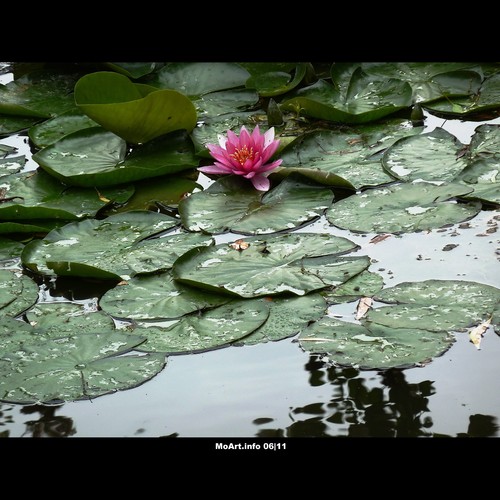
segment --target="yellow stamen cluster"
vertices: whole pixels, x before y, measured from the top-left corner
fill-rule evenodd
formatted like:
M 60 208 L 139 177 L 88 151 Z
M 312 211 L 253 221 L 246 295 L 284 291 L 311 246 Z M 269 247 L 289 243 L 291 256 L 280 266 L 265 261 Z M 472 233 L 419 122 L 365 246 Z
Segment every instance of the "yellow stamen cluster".
M 251 146 L 250 151 L 246 145 L 239 149 L 236 149 L 236 151 L 230 155 L 231 157 L 240 163 L 240 165 L 244 165 L 245 161 L 248 159 L 253 160 L 254 158 L 254 152 L 252 147 Z

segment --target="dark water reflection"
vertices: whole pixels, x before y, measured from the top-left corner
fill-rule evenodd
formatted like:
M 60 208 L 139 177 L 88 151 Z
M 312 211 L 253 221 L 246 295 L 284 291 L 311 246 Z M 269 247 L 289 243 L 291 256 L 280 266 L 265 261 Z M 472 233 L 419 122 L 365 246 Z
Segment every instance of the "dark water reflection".
M 392 369 L 376 372 L 379 382 L 376 387 L 370 387 L 365 373 L 353 368 L 341 368 L 329 366 L 322 362 L 320 356 L 312 355 L 305 367 L 309 374 L 309 382 L 311 386 L 330 384 L 332 389 L 332 395 L 329 401 L 313 403 L 291 409 L 290 416 L 294 423 L 283 429 L 262 428 L 256 435 L 260 437 L 326 437 L 333 436 L 362 437 L 453 437 L 432 432 L 433 423 L 428 406 L 429 400 L 436 392 L 432 381 L 427 380 L 417 383 L 407 383 L 403 369 Z M 495 437 L 499 429 L 496 416 L 476 414 L 469 417 L 469 425 L 466 432 L 458 433 L 456 437 Z M 264 419 L 257 419 L 254 424 L 261 425 L 270 423 Z

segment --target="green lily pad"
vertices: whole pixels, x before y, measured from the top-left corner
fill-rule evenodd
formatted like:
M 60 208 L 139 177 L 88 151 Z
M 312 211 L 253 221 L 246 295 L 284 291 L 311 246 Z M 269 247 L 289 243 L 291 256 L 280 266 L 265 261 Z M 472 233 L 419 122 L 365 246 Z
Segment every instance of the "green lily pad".
M 173 89 L 188 96 L 201 96 L 205 94 L 222 90 L 231 89 L 244 86 L 250 75 L 243 67 L 235 63 L 217 62 L 175 62 L 167 63 L 156 75 L 156 79 L 152 80 L 151 84 L 163 89 Z
M 249 89 L 230 89 L 202 95 L 192 101 L 195 106 L 198 114 L 198 119 L 200 122 L 192 132 L 194 133 L 208 123 L 213 122 L 220 121 L 224 115 L 231 115 L 241 113 L 243 114 L 251 108 L 255 108 L 259 100 L 259 96 L 256 91 Z M 253 115 L 257 112 L 260 114 L 265 115 L 262 111 L 253 111 Z
M 365 123 L 376 120 L 408 107 L 412 104 L 412 90 L 409 84 L 398 79 L 392 78 L 374 81 L 372 76 L 365 74 L 359 66 L 351 73 L 348 86 L 339 86 L 337 82 L 331 84 L 322 79 L 312 85 L 296 91 L 294 96 L 282 102 L 280 109 L 294 111 L 319 119 L 344 123 Z
M 284 148 L 280 155 L 286 168 L 282 168 L 277 171 L 277 177 L 297 169 L 304 175 L 311 177 L 320 182 L 340 188 L 357 189 L 385 184 L 394 181 L 394 177 L 385 171 L 380 162 L 381 153 L 402 137 L 419 133 L 422 127 L 412 127 L 407 120 L 387 120 L 382 123 L 372 124 L 337 130 L 324 130 L 308 133 L 301 136 Z
M 155 211 L 163 207 L 177 206 L 180 200 L 197 188 L 202 189 L 201 185 L 191 179 L 172 175 L 173 176 L 163 176 L 156 178 L 147 179 L 134 183 L 135 192 L 131 198 L 120 207 L 113 207 L 113 213 L 118 213 L 137 210 L 148 210 Z
M 265 125 L 266 116 L 264 112 L 257 110 L 258 111 L 224 113 L 219 116 L 211 115 L 203 119 L 197 127 L 192 131 L 191 136 L 194 146 L 196 154 L 205 158 L 212 158 L 206 146 L 209 143 L 214 144 L 218 144 L 218 135 L 226 135 L 228 130 L 231 130 L 238 134 L 244 124 L 251 131 L 257 123 Z M 213 96 L 215 94 L 209 94 L 207 97 Z
M 104 311 L 117 318 L 140 320 L 157 320 L 177 318 L 187 314 L 218 306 L 232 300 L 226 295 L 221 295 L 205 292 L 199 289 L 181 284 L 174 281 L 170 273 L 163 273 L 158 275 L 146 276 L 139 276 L 130 279 L 125 286 L 118 286 L 108 291 L 100 298 L 99 305 Z
M 0 135 L 7 135 L 22 131 L 28 129 L 40 121 L 40 118 L 28 117 L 9 115 L 0 115 Z
M 174 264 L 172 270 L 174 279 L 196 287 L 248 298 L 267 295 L 286 294 L 302 295 L 331 286 L 336 286 L 369 267 L 369 258 L 365 256 L 357 257 L 346 257 L 342 254 L 358 249 L 357 245 L 348 239 L 325 234 L 296 233 L 265 237 L 250 237 L 240 242 L 221 244 L 210 247 L 193 249 L 180 257 Z
M 30 140 L 39 148 L 43 148 L 53 144 L 63 137 L 79 130 L 92 127 L 96 127 L 98 124 L 78 109 L 72 109 L 49 120 L 46 120 L 31 127 L 28 132 Z
M 317 293 L 312 293 L 304 296 L 294 297 L 268 297 L 270 310 L 268 319 L 263 325 L 250 334 L 235 342 L 238 345 L 255 345 L 260 343 L 273 342 L 288 338 L 297 334 L 311 322 L 319 320 L 325 313 L 327 305 L 321 294 Z
M 109 68 L 126 76 L 133 79 L 138 79 L 146 75 L 148 75 L 159 69 L 161 67 L 161 63 L 153 62 L 109 62 L 105 63 L 110 67 Z
M 75 303 L 57 302 L 50 302 L 48 303 L 39 303 L 26 312 L 26 317 L 30 324 L 36 328 L 40 336 L 42 333 L 45 337 L 58 338 L 74 334 L 93 333 L 112 333 L 116 330 L 114 321 L 111 316 L 102 311 L 88 311 L 81 305 Z
M 178 208 L 182 223 L 189 231 L 201 231 L 209 233 L 222 233 L 230 230 L 236 233 L 251 234 L 265 234 L 298 227 L 320 216 L 332 204 L 333 194 L 331 190 L 311 182 L 304 178 L 289 176 L 274 188 L 264 193 L 257 191 L 248 180 L 235 176 L 224 176 L 205 190 L 194 194 L 180 201 Z
M 0 156 L 4 157 L 6 156 L 17 152 L 17 148 L 9 145 L 7 144 L 1 144 L 0 142 Z
M 500 107 L 500 73 L 495 73 L 486 78 L 482 83 L 479 91 L 466 97 L 462 97 L 446 99 L 441 100 L 424 105 L 430 112 L 437 115 L 463 119 L 472 118 L 477 114 L 499 109 Z
M 383 290 L 374 297 L 374 300 L 395 305 L 374 308 L 369 311 L 366 317 L 367 321 L 395 328 L 413 328 L 414 326 L 431 331 L 447 331 L 464 329 L 476 325 L 485 320 L 492 314 L 500 299 L 500 290 L 488 285 L 466 281 L 428 280 L 421 282 L 406 282 Z
M 132 335 L 126 336 L 119 333 L 84 333 L 79 335 L 22 344 L 18 350 L 4 353 L 0 361 L 0 400 L 13 403 L 26 404 L 35 404 L 90 399 L 107 394 L 139 386 L 159 373 L 166 365 L 165 356 L 160 354 L 133 355 L 121 356 L 144 342 L 144 338 Z
M 4 222 L 0 220 L 0 234 L 12 235 L 17 233 L 22 234 L 29 234 L 44 235 L 52 230 L 62 226 L 69 221 L 54 219 L 41 219 L 43 220 L 29 221 L 20 220 L 15 222 Z
M 50 275 L 77 276 L 116 280 L 129 279 L 138 263 L 140 257 L 147 265 L 148 255 L 142 251 L 142 257 L 133 255 L 130 263 L 127 255 L 144 239 L 175 227 L 179 223 L 174 217 L 147 211 L 132 211 L 126 213 L 113 215 L 103 220 L 88 220 L 70 223 L 47 234 L 44 239 L 33 241 L 27 244 L 21 256 L 22 264 L 35 272 Z
M 328 303 L 339 303 L 352 302 L 358 300 L 363 297 L 371 297 L 381 290 L 383 288 L 384 282 L 381 275 L 368 271 L 364 271 L 332 290 L 326 290 L 321 292 L 321 295 L 326 299 Z
M 479 159 L 471 163 L 458 175 L 456 179 L 463 182 L 472 187 L 474 191 L 466 196 L 465 198 L 476 199 L 486 203 L 500 205 L 500 158 L 486 158 Z
M 425 103 L 446 97 L 467 96 L 476 93 L 481 85 L 482 77 L 478 72 L 473 70 L 477 65 L 473 63 L 441 63 L 437 62 L 383 63 L 370 62 L 362 64 L 363 71 L 369 75 L 378 79 L 397 78 L 407 82 L 411 85 L 413 93 L 413 102 L 418 103 Z
M 0 85 L 0 115 L 13 115 L 17 117 L 52 118 L 75 107 L 73 93 L 73 88 L 78 75 L 72 74 L 58 74 L 47 71 L 38 71 L 23 76 L 4 85 Z
M 373 324 L 369 329 L 360 324 L 345 322 L 326 316 L 304 329 L 298 336 L 299 344 L 304 351 L 312 353 L 326 354 L 333 363 L 342 366 L 351 366 L 362 369 L 375 370 L 394 368 L 407 368 L 424 364 L 447 351 L 454 341 L 454 337 L 444 332 L 429 332 L 425 330 L 405 328 L 391 328 Z
M 42 333 L 38 332 L 30 325 L 23 320 L 0 314 L 0 352 L 4 353 L 14 351 L 21 348 L 24 343 L 35 342 L 45 338 Z
M 500 125 L 488 124 L 484 124 L 477 127 L 476 128 L 473 136 L 472 136 L 469 148 L 469 154 L 472 160 L 480 158 L 491 157 L 500 158 Z
M 15 258 L 18 258 L 20 254 L 24 247 L 23 243 L 6 238 L 0 237 L 0 261 L 7 260 Z
M 439 127 L 430 132 L 415 136 L 406 137 L 399 140 L 386 150 L 382 158 L 382 166 L 394 177 L 406 181 L 424 180 L 444 183 L 452 180 L 467 166 L 466 157 L 459 155 L 464 146 L 456 137 L 445 130 Z
M 6 158 L 0 158 L 0 178 L 4 177 L 4 176 L 20 172 L 24 168 L 26 161 L 25 155 L 21 156 Z M 0 195 L 2 192 L 2 188 L 0 188 Z M 2 197 L 4 197 L 0 196 L 0 201 Z
M 1 177 L 1 186 L 5 190 L 4 197 L 11 199 L 0 203 L 0 221 L 13 221 L 47 219 L 53 219 L 74 220 L 80 218 L 95 216 L 99 210 L 113 202 L 122 203 L 129 199 L 133 192 L 133 186 L 122 186 L 103 188 L 98 191 L 93 188 L 68 187 L 41 169 L 35 172 L 31 171 Z M 35 226 L 38 222 L 31 221 Z
M 266 97 L 272 97 L 286 93 L 298 86 L 305 76 L 307 65 L 304 63 L 292 63 L 252 62 L 248 63 L 244 62 L 239 64 L 246 69 L 251 75 L 248 79 L 245 84 L 247 88 L 256 89 L 259 95 Z
M 146 324 L 142 323 L 135 327 L 133 333 L 147 337 L 147 341 L 138 348 L 148 352 L 162 352 L 173 354 L 199 352 L 226 346 L 248 335 L 265 323 L 269 315 L 269 305 L 264 299 L 254 299 L 252 300 L 234 300 L 215 308 L 193 313 L 173 321 L 168 325 L 163 326 L 150 323 L 146 328 Z
M 459 183 L 451 183 L 438 186 L 424 182 L 414 183 L 398 184 L 382 188 L 377 188 L 358 193 L 335 203 L 326 212 L 327 220 L 333 225 L 340 228 L 358 232 L 391 233 L 404 233 L 435 229 L 448 224 L 453 224 L 467 220 L 478 214 L 481 208 L 481 203 L 455 203 L 455 198 L 470 194 L 473 189 Z
M 145 143 L 157 137 L 179 130 L 185 130 L 189 132 L 195 127 L 197 118 L 196 110 L 190 99 L 181 93 L 174 90 L 158 90 L 154 87 L 132 83 L 126 76 L 117 73 L 104 71 L 88 74 L 79 79 L 75 86 L 74 92 L 76 105 L 87 115 L 105 129 L 134 144 Z
M 38 299 L 38 285 L 32 279 L 27 276 L 14 271 L 4 270 L 0 269 L 0 315 L 12 316 L 13 317 L 17 316 L 36 303 Z
M 58 141 L 34 154 L 33 159 L 51 175 L 69 185 L 87 187 L 105 187 L 168 174 L 195 168 L 200 161 L 194 155 L 192 144 L 184 131 L 176 132 L 154 139 L 135 149 L 127 155 L 127 147 L 125 141 L 116 135 L 99 127 L 92 127 L 69 134 Z

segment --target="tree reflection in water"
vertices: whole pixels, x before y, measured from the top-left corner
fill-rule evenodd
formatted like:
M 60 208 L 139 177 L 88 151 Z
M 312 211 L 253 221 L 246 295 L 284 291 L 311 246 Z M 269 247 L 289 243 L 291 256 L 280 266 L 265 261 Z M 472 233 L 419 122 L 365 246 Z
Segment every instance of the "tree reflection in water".
M 61 407 L 57 406 L 49 406 L 34 405 L 30 406 L 26 406 L 21 409 L 21 413 L 27 414 L 40 413 L 41 417 L 37 420 L 33 420 L 25 422 L 26 426 L 26 430 L 22 436 L 33 437 L 67 437 L 76 434 L 76 429 L 71 418 L 63 416 L 56 416 L 55 412 Z
M 428 405 L 429 397 L 436 393 L 432 381 L 426 380 L 417 384 L 406 382 L 404 370 L 395 368 L 376 372 L 360 371 L 354 368 L 341 368 L 328 365 L 322 361 L 320 355 L 312 355 L 305 367 L 309 374 L 309 384 L 316 387 L 329 383 L 334 391 L 329 402 L 317 402 L 291 409 L 290 414 L 293 423 L 285 429 L 260 429 L 256 435 L 260 437 L 321 437 L 336 436 L 359 437 L 445 437 L 446 435 L 433 433 L 431 429 L 433 424 Z M 456 437 L 496 437 L 499 428 L 496 417 L 484 415 L 471 415 L 467 433 L 459 433 Z M 380 379 L 376 386 L 370 387 L 369 378 L 371 374 Z M 264 423 L 260 418 L 253 423 Z

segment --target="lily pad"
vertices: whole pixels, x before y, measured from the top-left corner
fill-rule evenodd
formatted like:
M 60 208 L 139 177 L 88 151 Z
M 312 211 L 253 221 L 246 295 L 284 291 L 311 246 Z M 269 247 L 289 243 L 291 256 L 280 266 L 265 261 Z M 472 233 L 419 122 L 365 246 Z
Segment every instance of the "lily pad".
M 437 115 L 463 119 L 472 118 L 476 115 L 490 111 L 497 111 L 500 107 L 500 73 L 495 73 L 486 78 L 482 83 L 479 91 L 467 97 L 444 99 L 424 105 L 430 112 Z
M 231 89 L 211 93 L 200 96 L 200 97 L 192 100 L 197 110 L 199 123 L 196 128 L 192 131 L 193 133 L 201 128 L 209 122 L 220 121 L 224 115 L 231 115 L 239 113 L 244 113 L 251 108 L 255 108 L 259 100 L 259 96 L 256 91 L 249 89 Z M 258 113 L 266 116 L 262 111 L 253 111 L 253 114 Z
M 235 342 L 238 345 L 253 345 L 261 343 L 279 341 L 297 334 L 311 322 L 319 320 L 325 313 L 327 305 L 321 294 L 317 293 L 312 293 L 307 295 L 296 297 L 268 297 L 270 310 L 268 319 L 263 325 L 250 334 Z
M 18 272 L 0 269 L 0 316 L 4 315 L 14 317 L 19 315 L 38 301 L 38 285 L 29 277 Z
M 24 343 L 35 342 L 45 338 L 42 333 L 38 332 L 30 325 L 21 319 L 14 319 L 13 317 L 0 314 L 0 352 L 4 353 L 14 351 L 21 348 Z
M 17 117 L 52 118 L 75 107 L 73 93 L 73 88 L 78 75 L 74 74 L 58 74 L 47 71 L 40 71 L 27 74 L 4 85 L 0 85 L 0 115 L 13 115 Z
M 299 344 L 304 351 L 312 353 L 326 354 L 333 363 L 342 366 L 351 366 L 362 369 L 373 370 L 379 370 L 393 368 L 407 368 L 424 364 L 447 351 L 454 341 L 454 337 L 444 332 L 429 332 L 425 330 L 404 328 L 391 328 L 373 324 L 369 329 L 360 324 L 345 322 L 326 316 L 304 329 L 298 336 Z
M 399 233 L 414 232 L 439 228 L 448 224 L 453 224 L 467 220 L 478 214 L 481 208 L 481 203 L 457 203 L 455 198 L 469 195 L 474 188 L 457 183 L 451 183 L 438 186 L 423 182 L 398 184 L 382 188 L 377 188 L 358 193 L 335 203 L 326 212 L 327 219 L 333 226 L 357 232 L 392 233 Z
M 448 182 L 455 178 L 467 165 L 466 158 L 460 154 L 464 146 L 456 137 L 439 127 L 430 132 L 415 136 L 406 137 L 399 140 L 386 150 L 382 158 L 382 166 L 394 177 L 406 181 L 424 180 L 443 183 Z
M 277 186 L 264 194 L 256 190 L 248 181 L 237 176 L 226 176 L 211 185 L 205 190 L 194 194 L 180 201 L 178 208 L 182 223 L 189 231 L 201 231 L 209 233 L 222 233 L 230 230 L 236 233 L 249 234 L 262 234 L 297 228 L 319 217 L 333 202 L 333 194 L 331 190 L 300 177 L 289 176 Z
M 91 333 L 112 333 L 116 330 L 114 321 L 111 316 L 101 311 L 88 311 L 81 305 L 75 303 L 57 302 L 50 302 L 48 303 L 39 303 L 26 312 L 26 317 L 32 326 L 36 327 L 37 331 L 44 335 L 45 337 L 58 338 L 76 334 Z
M 194 145 L 196 154 L 205 158 L 212 158 L 206 146 L 209 143 L 214 144 L 218 144 L 218 135 L 226 135 L 229 129 L 238 133 L 243 125 L 252 130 L 256 124 L 263 124 L 267 118 L 264 112 L 258 110 L 247 112 L 243 111 L 239 112 L 225 113 L 218 116 L 211 115 L 203 119 L 191 133 L 191 137 Z M 215 94 L 209 94 L 207 97 L 213 96 Z
M 290 63 L 254 62 L 246 63 L 244 62 L 239 64 L 246 69 L 251 75 L 248 79 L 245 84 L 247 88 L 256 89 L 259 94 L 264 97 L 272 97 L 284 94 L 289 91 L 298 86 L 305 76 L 307 67 L 306 63 Z
M 21 171 L 25 165 L 26 159 L 24 155 L 20 156 L 7 158 L 0 158 L 0 178 L 5 177 L 3 176 L 17 173 Z M 4 197 L 0 196 L 0 201 L 2 197 Z M 1 188 L 0 189 L 0 195 L 1 193 Z
M 372 62 L 361 64 L 364 72 L 378 79 L 397 78 L 407 82 L 411 85 L 413 93 L 413 102 L 418 103 L 426 103 L 445 97 L 468 96 L 477 92 L 482 82 L 482 76 L 475 69 L 477 64 L 464 62 L 450 63 L 428 62 L 415 62 L 405 63 L 401 62 L 389 63 L 380 63 Z
M 496 158 L 485 158 L 479 159 L 469 164 L 457 177 L 457 181 L 462 181 L 473 188 L 474 191 L 466 196 L 466 198 L 477 199 L 483 202 L 493 204 L 500 205 L 500 157 Z
M 68 185 L 87 187 L 100 187 L 116 185 L 191 169 L 198 165 L 199 161 L 194 155 L 192 144 L 185 132 L 177 132 L 157 138 L 135 149 L 127 156 L 127 146 L 124 140 L 101 127 L 92 127 L 69 134 L 58 141 L 34 154 L 33 159 L 50 174 Z
M 174 90 L 158 90 L 154 87 L 146 85 L 132 83 L 125 75 L 104 71 L 88 74 L 79 79 L 75 86 L 74 92 L 75 102 L 82 111 L 105 129 L 133 144 L 145 143 L 157 137 L 179 130 L 185 130 L 189 132 L 195 127 L 197 116 L 195 108 L 190 99 L 181 93 Z
M 133 186 L 120 186 L 100 189 L 90 188 L 68 187 L 47 173 L 42 170 L 37 170 L 0 177 L 0 185 L 4 192 L 4 198 L 9 198 L 9 201 L 3 201 L 0 205 L 0 221 L 24 221 L 34 219 L 30 222 L 36 225 L 35 219 L 54 219 L 73 220 L 86 217 L 94 217 L 99 210 L 113 202 L 122 203 L 129 199 L 133 192 Z
M 171 176 L 163 176 L 156 178 L 146 179 L 142 181 L 138 181 L 134 183 L 135 192 L 129 200 L 121 206 L 112 208 L 113 213 L 118 213 L 136 210 L 147 210 L 156 211 L 163 208 L 168 207 L 167 210 L 172 210 L 172 207 L 177 206 L 180 200 L 197 188 L 202 189 L 201 185 L 191 179 L 173 175 Z
M 27 343 L 20 346 L 18 350 L 4 353 L 0 361 L 0 400 L 12 403 L 27 404 L 49 404 L 55 402 L 89 399 L 114 392 L 139 386 L 159 373 L 166 365 L 165 356 L 160 354 L 133 355 L 121 356 L 144 342 L 144 338 L 131 335 L 126 336 L 119 333 L 84 333 L 79 335 Z
M 388 326 L 394 328 L 411 328 L 416 327 L 432 331 L 447 331 L 464 329 L 476 325 L 485 320 L 491 315 L 500 301 L 500 290 L 489 285 L 466 281 L 428 280 L 420 282 L 406 282 L 383 290 L 374 297 L 376 301 L 395 304 L 371 309 L 366 316 L 367 321 Z
M 332 290 L 326 290 L 321 292 L 322 296 L 326 299 L 328 303 L 339 303 L 352 302 L 358 300 L 363 297 L 371 297 L 381 290 L 383 288 L 384 282 L 381 275 L 368 271 L 364 271 Z
M 244 86 L 250 75 L 243 67 L 235 63 L 217 62 L 175 62 L 167 63 L 156 75 L 156 79 L 152 80 L 151 84 L 163 89 L 173 89 L 188 96 L 194 97 L 222 90 L 231 89 Z
M 21 220 L 14 222 L 4 222 L 0 220 L 0 234 L 12 235 L 17 233 L 22 234 L 35 234 L 38 236 L 44 235 L 56 228 L 60 227 L 68 222 L 67 221 L 55 219 L 40 219 L 42 220 L 30 221 L 25 221 Z
M 107 65 L 113 70 L 133 79 L 138 79 L 142 77 L 150 74 L 159 69 L 162 63 L 152 62 L 108 62 Z
M 40 121 L 40 118 L 19 116 L 9 115 L 0 115 L 0 135 L 6 135 L 22 131 L 28 129 Z
M 472 161 L 479 158 L 494 157 L 498 159 L 500 156 L 500 125 L 484 124 L 477 127 L 476 128 L 470 142 L 469 151 Z
M 72 109 L 49 120 L 46 120 L 31 127 L 28 132 L 30 140 L 39 148 L 43 148 L 55 143 L 63 137 L 79 130 L 92 127 L 96 127 L 98 124 L 78 109 Z
M 210 247 L 194 249 L 184 254 L 175 262 L 172 271 L 175 280 L 197 287 L 247 298 L 267 295 L 286 294 L 302 295 L 332 286 L 337 286 L 367 268 L 370 264 L 368 256 L 347 257 L 342 254 L 358 249 L 356 244 L 345 238 L 324 234 L 295 233 L 272 236 L 265 238 L 251 237 L 228 244 L 221 244 Z
M 248 335 L 265 323 L 269 315 L 269 305 L 264 299 L 254 299 L 252 300 L 234 300 L 215 308 L 193 313 L 173 321 L 168 325 L 163 326 L 152 323 L 147 326 L 143 322 L 133 329 L 133 333 L 147 337 L 147 341 L 138 348 L 148 352 L 164 352 L 170 354 L 197 352 L 218 348 L 226 346 L 239 339 Z
M 341 188 L 358 189 L 385 184 L 394 181 L 394 177 L 385 171 L 380 162 L 380 154 L 400 138 L 418 133 L 422 128 L 408 126 L 408 121 L 394 120 L 389 120 L 383 123 L 359 126 L 354 128 L 335 130 L 323 130 L 304 134 L 284 148 L 280 156 L 286 166 L 277 171 L 278 177 L 297 168 L 303 175 L 314 176 L 316 181 L 321 182 L 321 173 L 325 176 L 323 183 Z M 329 174 L 337 176 L 330 179 Z
M 336 81 L 331 84 L 322 79 L 312 85 L 296 91 L 294 96 L 283 101 L 281 105 L 281 109 L 293 111 L 319 119 L 344 123 L 365 123 L 376 120 L 408 107 L 412 104 L 412 89 L 408 83 L 395 78 L 374 81 L 373 77 L 366 74 L 358 66 L 350 76 L 348 86 L 339 86 Z
M 20 254 L 24 247 L 23 243 L 6 238 L 0 237 L 0 261 L 7 260 L 15 258 L 18 258 Z
M 137 265 L 137 255 L 133 256 L 131 264 L 128 260 L 128 254 L 144 239 L 175 227 L 179 223 L 174 217 L 146 211 L 132 211 L 122 214 L 117 214 L 102 220 L 86 220 L 68 224 L 47 234 L 44 239 L 33 241 L 27 244 L 21 256 L 23 264 L 34 272 L 51 275 L 78 276 L 117 280 L 128 279 L 135 273 L 132 267 Z M 148 255 L 143 253 L 142 260 L 147 261 Z
M 124 319 L 145 320 L 157 320 L 177 318 L 195 312 L 199 312 L 206 308 L 212 308 L 232 300 L 226 295 L 221 295 L 205 292 L 199 289 L 181 284 L 174 281 L 170 273 L 162 273 L 158 275 L 146 276 L 139 276 L 130 279 L 126 285 L 119 285 L 108 291 L 101 297 L 99 304 L 102 309 L 113 317 Z

